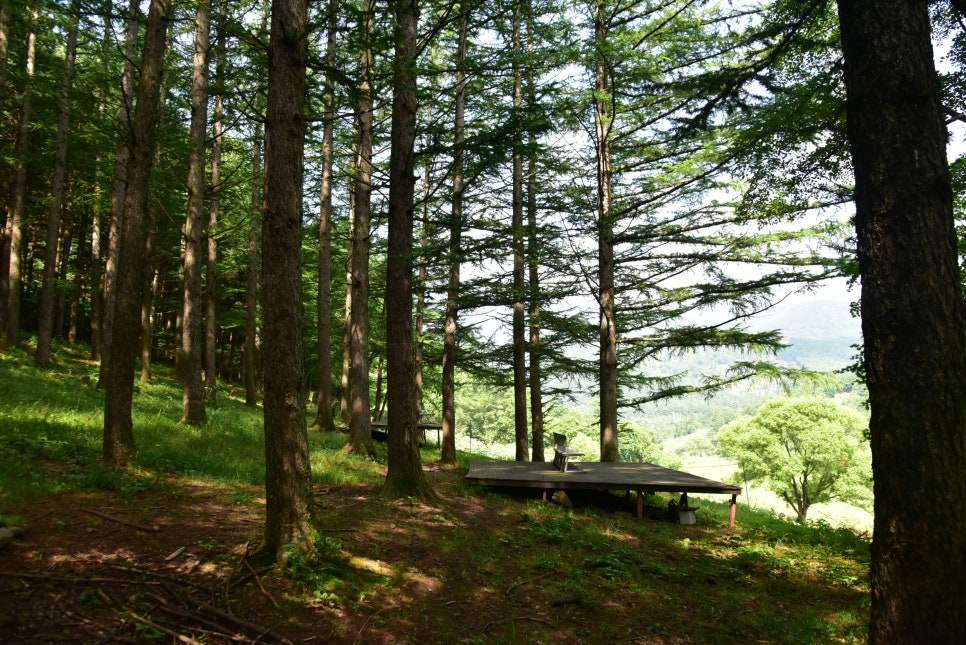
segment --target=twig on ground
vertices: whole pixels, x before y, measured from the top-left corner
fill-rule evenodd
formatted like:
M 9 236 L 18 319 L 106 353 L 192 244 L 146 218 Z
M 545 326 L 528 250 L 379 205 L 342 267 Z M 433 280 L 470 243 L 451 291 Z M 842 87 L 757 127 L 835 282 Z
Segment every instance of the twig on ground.
M 232 585 L 232 581 L 242 566 L 244 561 L 247 559 L 250 549 L 250 541 L 246 541 L 244 553 L 242 556 L 229 573 L 224 585 L 224 592 L 227 594 L 230 590 Z
M 181 634 L 139 615 L 132 612 L 131 617 L 137 622 L 145 625 L 151 628 L 168 635 L 187 645 L 201 645 L 201 643 L 192 637 Z
M 173 582 L 190 587 L 198 587 L 199 583 L 192 581 L 187 581 L 177 577 L 129 566 L 113 564 L 105 564 L 104 566 L 120 570 L 156 578 L 162 580 Z
M 362 633 L 370 620 L 379 614 L 389 609 L 395 608 L 394 604 L 386 607 L 381 608 L 372 614 L 368 616 L 360 627 L 356 637 L 354 641 L 353 640 L 353 645 L 359 642 L 362 636 Z
M 265 635 L 269 636 L 284 645 L 294 645 L 290 640 L 262 626 L 258 625 L 237 617 L 228 612 L 219 609 L 202 601 L 191 598 L 190 602 L 207 612 L 221 619 L 229 622 L 235 626 L 251 633 Z
M 27 579 L 41 580 L 49 582 L 66 583 L 76 583 L 95 584 L 99 583 L 112 584 L 131 584 L 154 585 L 160 584 L 159 582 L 151 581 L 146 581 L 118 578 L 109 578 L 95 577 L 91 578 L 73 577 L 62 577 L 45 574 L 38 574 L 22 572 L 18 572 L 0 571 L 0 577 L 9 577 Z
M 246 557 L 243 561 L 246 567 L 252 575 L 262 594 L 266 596 L 272 604 L 275 609 L 279 611 L 280 606 L 274 598 L 263 585 L 259 576 L 255 570 L 248 561 Z
M 490 627 L 504 623 L 520 621 L 531 622 L 544 625 L 553 629 L 568 637 L 575 642 L 580 643 L 578 638 L 564 629 L 547 620 L 531 616 L 518 616 L 489 622 L 482 626 L 481 633 L 486 632 Z
M 505 592 L 505 597 L 509 597 L 510 594 L 515 590 L 520 587 L 540 580 L 560 573 L 559 571 L 552 571 L 536 577 L 519 582 L 509 587 Z
M 160 532 L 160 528 L 156 525 L 149 527 L 137 524 L 107 515 L 91 509 L 84 509 L 85 512 L 117 523 L 148 532 Z
M 215 633 L 231 638 L 235 638 L 238 630 L 233 630 L 179 606 L 174 605 L 163 598 L 155 594 L 148 594 L 159 603 L 158 609 L 172 616 L 185 619 L 189 619 L 203 626 L 207 627 Z

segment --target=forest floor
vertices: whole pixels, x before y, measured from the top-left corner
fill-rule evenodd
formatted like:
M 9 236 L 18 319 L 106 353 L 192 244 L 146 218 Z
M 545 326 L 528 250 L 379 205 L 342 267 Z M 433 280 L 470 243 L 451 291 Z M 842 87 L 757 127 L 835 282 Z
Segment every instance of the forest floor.
M 868 591 L 863 577 L 868 556 L 818 544 L 799 545 L 762 527 L 730 529 L 714 520 L 685 527 L 665 521 L 658 506 L 642 522 L 633 517 L 631 505 L 618 496 L 589 496 L 568 509 L 519 494 L 492 492 L 464 486 L 462 469 L 429 464 L 425 471 L 439 497 L 431 501 L 381 499 L 375 487 L 351 484 L 315 488 L 319 531 L 309 547 L 292 552 L 285 566 L 263 567 L 254 555 L 263 524 L 264 504 L 259 487 L 215 486 L 171 477 L 125 491 L 72 491 L 40 497 L 18 511 L 25 533 L 0 553 L 0 643 L 672 643 L 815 643 L 864 641 Z

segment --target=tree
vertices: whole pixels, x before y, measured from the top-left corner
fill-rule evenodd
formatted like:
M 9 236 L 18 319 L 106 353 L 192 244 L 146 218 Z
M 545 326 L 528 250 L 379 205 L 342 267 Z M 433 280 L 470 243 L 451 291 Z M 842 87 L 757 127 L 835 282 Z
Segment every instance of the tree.
M 252 407 L 257 405 L 257 383 L 259 371 L 257 332 L 257 318 L 259 298 L 259 259 L 263 177 L 262 166 L 262 150 L 263 132 L 261 122 L 256 122 L 252 145 L 252 171 L 250 213 L 246 275 L 246 298 L 245 335 L 243 364 L 246 399 L 246 405 Z M 264 105 L 264 85 L 260 77 L 256 84 L 254 102 L 256 111 L 260 113 Z M 260 20 L 262 32 L 266 30 L 268 18 L 268 5 L 263 2 Z
M 516 461 L 530 461 L 528 427 L 527 402 L 526 310 L 524 226 L 523 130 L 522 125 L 523 87 L 522 0 L 514 0 L 512 22 L 512 44 L 513 56 L 512 73 L 513 81 L 512 106 L 515 125 L 513 136 L 512 163 L 512 210 L 513 300 L 512 334 L 515 413 Z
M 211 173 L 211 188 L 207 234 L 207 256 L 205 276 L 205 317 L 204 364 L 206 400 L 213 402 L 217 399 L 217 360 L 216 349 L 218 333 L 218 322 L 217 318 L 218 306 L 218 225 L 221 214 L 221 206 L 224 129 L 224 111 L 225 53 L 223 32 L 219 31 L 215 45 L 215 83 L 218 88 L 214 98 L 214 108 L 212 128 Z M 224 2 L 219 2 L 219 15 L 224 12 Z
M 38 10 L 34 8 L 31 13 L 31 21 L 30 32 L 27 36 L 26 64 L 27 76 L 21 98 L 21 111 L 15 147 L 15 168 L 12 174 L 8 198 L 3 254 L 0 260 L 6 266 L 4 291 L 6 301 L 0 311 L 6 318 L 0 317 L 0 322 L 5 322 L 5 343 L 11 347 L 20 343 L 22 281 L 21 270 L 21 254 L 23 239 L 23 215 L 27 176 L 27 155 L 33 102 L 32 93 L 36 56 L 36 26 Z
M 338 0 L 328 0 L 326 14 L 326 40 L 323 106 L 322 171 L 320 186 L 319 255 L 318 266 L 317 327 L 318 345 L 317 356 L 318 366 L 317 370 L 318 388 L 316 418 L 313 425 L 323 431 L 335 431 L 332 403 L 331 316 L 332 235 L 333 191 L 333 149 L 335 122 L 335 70 L 338 21 Z
M 422 470 L 419 449 L 418 412 L 416 392 L 416 373 L 413 330 L 414 204 L 414 150 L 417 106 L 415 65 L 417 53 L 418 0 L 396 0 L 393 4 L 396 19 L 395 32 L 395 56 L 393 64 L 393 96 L 391 130 L 388 259 L 387 257 L 386 302 L 388 379 L 388 468 L 382 494 L 389 497 L 423 496 L 432 494 Z
M 206 421 L 205 396 L 202 377 L 203 365 L 203 339 L 202 334 L 205 309 L 202 288 L 203 250 L 204 227 L 202 221 L 206 184 L 205 180 L 209 63 L 210 31 L 210 0 L 202 0 L 198 3 L 195 21 L 191 100 L 191 149 L 188 166 L 188 199 L 185 225 L 182 336 L 178 365 L 183 387 L 183 411 L 181 423 L 202 426 Z
M 454 105 L 452 190 L 447 263 L 448 267 L 444 321 L 441 395 L 442 421 L 441 462 L 456 464 L 455 408 L 457 339 L 458 327 L 460 271 L 462 259 L 462 243 L 465 149 L 466 62 L 469 8 L 461 1 L 459 18 Z
M 966 313 L 958 263 L 952 192 L 947 161 L 947 137 L 932 50 L 928 3 L 921 0 L 902 0 L 885 4 L 868 0 L 839 0 L 839 7 L 847 100 L 847 126 L 855 175 L 856 230 L 862 287 L 861 302 L 865 368 L 871 409 L 870 427 L 875 497 L 874 541 L 872 545 L 870 643 L 966 643 L 966 627 L 961 600 L 966 593 L 963 559 L 966 543 Z
M 57 252 L 64 193 L 64 179 L 67 161 L 68 129 L 70 116 L 77 45 L 79 16 L 79 0 L 73 0 L 70 10 L 71 14 L 60 97 L 61 103 L 58 118 L 54 171 L 51 188 L 51 203 L 48 217 L 47 236 L 44 257 L 44 266 L 38 327 L 38 334 L 35 361 L 39 366 L 47 366 L 50 361 L 50 347 L 53 334 L 53 318 Z
M 353 452 L 372 453 L 369 383 L 369 306 L 370 216 L 373 173 L 373 132 L 374 122 L 373 99 L 374 71 L 375 0 L 364 0 L 358 27 L 362 46 L 359 56 L 358 109 L 356 118 L 358 134 L 353 166 L 353 219 L 350 242 L 348 287 L 351 300 L 348 324 L 349 348 L 348 401 L 350 441 L 346 448 Z
M 775 399 L 764 404 L 753 417 L 744 417 L 727 424 L 720 432 L 718 440 L 720 453 L 736 461 L 745 480 L 750 483 L 763 482 L 795 511 L 799 522 L 805 523 L 810 505 L 838 499 L 866 501 L 869 497 L 867 489 L 871 481 L 869 455 L 863 441 L 863 431 L 867 423 L 858 413 L 822 399 Z
M 101 363 L 97 386 L 106 388 L 109 377 L 116 305 L 118 260 L 125 207 L 125 200 L 128 178 L 128 166 L 130 158 L 130 137 L 135 90 L 136 58 L 140 19 L 140 0 L 130 0 L 125 33 L 125 62 L 121 79 L 121 95 L 118 110 L 118 128 L 120 132 L 115 156 L 113 180 L 110 201 L 111 205 L 108 226 L 107 245 L 103 281 L 102 316 L 99 327 L 100 337 L 99 342 Z
M 305 127 L 304 107 L 306 91 L 307 27 L 307 0 L 272 0 L 265 157 L 266 187 L 262 230 L 264 321 L 264 351 L 273 359 L 265 374 L 264 415 L 266 470 L 266 522 L 264 552 L 270 556 L 281 557 L 285 545 L 296 541 L 311 529 L 313 516 L 311 477 L 303 391 L 301 267 L 303 174 Z
M 170 0 L 151 0 L 141 58 L 140 79 L 129 147 L 123 221 L 120 232 L 113 332 L 106 385 L 103 450 L 105 463 L 124 466 L 132 459 L 136 451 L 133 433 L 132 407 L 133 397 L 133 374 L 138 348 L 146 235 L 145 230 L 151 171 L 154 162 L 161 88 Z

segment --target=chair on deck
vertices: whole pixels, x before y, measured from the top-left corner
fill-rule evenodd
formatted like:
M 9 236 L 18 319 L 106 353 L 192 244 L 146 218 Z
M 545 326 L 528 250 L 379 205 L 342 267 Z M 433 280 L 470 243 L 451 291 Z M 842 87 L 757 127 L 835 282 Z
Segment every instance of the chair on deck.
M 554 466 L 562 472 L 577 471 L 581 470 L 576 464 L 571 462 L 571 458 L 582 456 L 584 453 L 578 451 L 569 447 L 567 437 L 559 433 L 554 433 L 555 447 L 555 454 L 553 462 Z

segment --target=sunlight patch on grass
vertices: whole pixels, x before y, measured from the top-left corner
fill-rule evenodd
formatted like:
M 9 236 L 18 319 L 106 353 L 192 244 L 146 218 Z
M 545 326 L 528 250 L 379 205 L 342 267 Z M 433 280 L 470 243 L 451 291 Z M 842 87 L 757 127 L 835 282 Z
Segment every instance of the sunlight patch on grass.
M 359 556 L 351 556 L 348 563 L 353 567 L 381 576 L 390 578 L 395 577 L 396 573 L 392 567 L 381 561 Z

